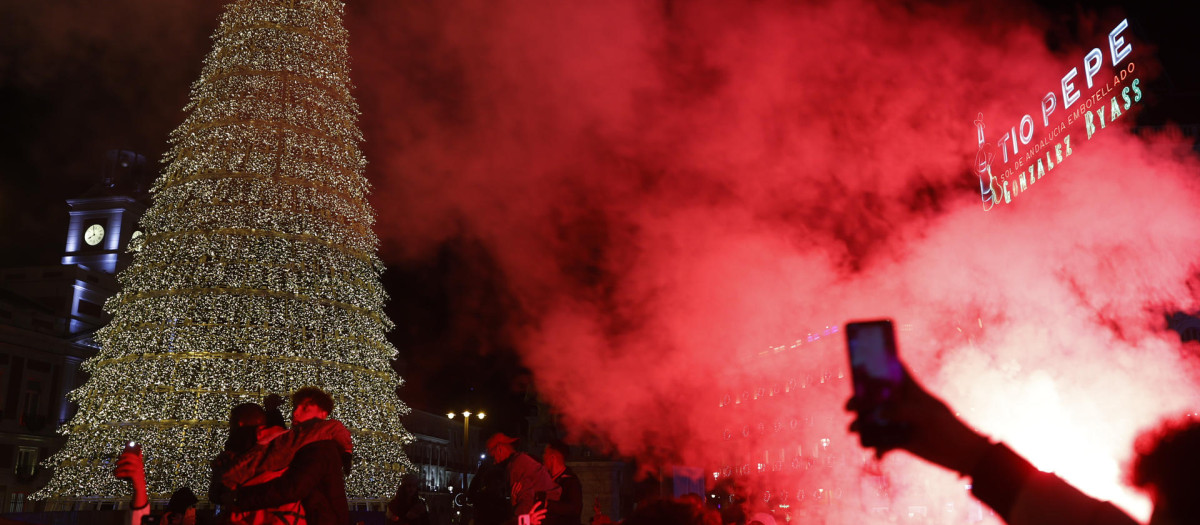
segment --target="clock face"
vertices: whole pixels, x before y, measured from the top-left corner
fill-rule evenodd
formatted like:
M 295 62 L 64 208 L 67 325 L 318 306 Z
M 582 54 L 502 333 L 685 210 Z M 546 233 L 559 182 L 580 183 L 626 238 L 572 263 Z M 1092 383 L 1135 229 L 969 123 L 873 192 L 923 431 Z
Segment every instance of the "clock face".
M 133 242 L 143 237 L 143 232 L 140 230 L 135 230 L 131 236 L 130 240 L 131 244 L 131 249 L 135 251 L 140 251 L 141 247 L 141 244 L 137 242 Z
M 104 227 L 99 224 L 92 224 L 84 231 L 84 239 L 87 244 L 91 246 L 94 246 L 98 244 L 103 240 L 105 233 Z

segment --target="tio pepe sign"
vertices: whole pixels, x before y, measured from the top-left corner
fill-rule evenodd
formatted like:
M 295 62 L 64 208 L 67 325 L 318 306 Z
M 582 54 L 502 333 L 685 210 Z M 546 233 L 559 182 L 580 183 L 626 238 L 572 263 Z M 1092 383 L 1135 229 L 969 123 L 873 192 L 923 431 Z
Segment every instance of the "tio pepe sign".
M 1087 141 L 1142 100 L 1141 81 L 1135 76 L 1136 66 L 1130 58 L 1134 48 L 1122 34 L 1129 28 L 1128 19 L 1124 19 L 1114 27 L 1107 37 L 1107 48 L 1112 77 L 1099 76 L 1106 63 L 1104 51 L 1098 47 L 1091 50 L 1082 58 L 1083 73 L 1081 79 L 1079 67 L 1073 67 L 1061 79 L 1060 85 L 1042 97 L 1039 114 L 1043 123 L 1038 142 L 1033 140 L 1038 127 L 1032 114 L 1025 114 L 1016 125 L 1011 126 L 992 144 L 986 135 L 982 112 L 975 121 L 978 149 L 973 168 L 979 179 L 983 210 L 991 210 L 996 204 L 1008 204 L 1072 155 L 1072 134 Z M 1060 91 L 1064 113 L 1058 113 Z M 1079 134 L 1081 122 L 1083 134 Z

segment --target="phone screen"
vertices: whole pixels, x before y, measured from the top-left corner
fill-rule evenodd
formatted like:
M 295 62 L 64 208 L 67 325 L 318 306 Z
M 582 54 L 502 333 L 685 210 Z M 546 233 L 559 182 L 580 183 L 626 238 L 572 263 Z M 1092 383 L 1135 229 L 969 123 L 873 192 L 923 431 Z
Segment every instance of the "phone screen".
M 903 382 L 904 372 L 898 357 L 893 325 L 890 319 L 848 323 L 844 331 L 847 341 L 854 388 L 859 412 L 872 424 L 885 427 L 888 422 L 882 415 L 882 407 L 896 396 Z

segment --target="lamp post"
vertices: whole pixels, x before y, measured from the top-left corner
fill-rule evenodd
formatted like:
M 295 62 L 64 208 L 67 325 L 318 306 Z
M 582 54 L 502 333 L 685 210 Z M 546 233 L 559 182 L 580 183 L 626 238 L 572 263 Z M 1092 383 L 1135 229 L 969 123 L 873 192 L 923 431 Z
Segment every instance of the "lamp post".
M 487 415 L 481 411 L 474 413 L 470 411 L 464 410 L 461 414 L 463 422 L 463 465 L 464 471 L 462 476 L 463 488 L 465 491 L 467 477 L 471 472 L 467 472 L 470 461 L 469 440 L 469 425 L 472 415 L 475 415 L 479 420 L 483 420 Z M 447 417 L 452 420 L 459 415 L 453 412 L 448 412 Z

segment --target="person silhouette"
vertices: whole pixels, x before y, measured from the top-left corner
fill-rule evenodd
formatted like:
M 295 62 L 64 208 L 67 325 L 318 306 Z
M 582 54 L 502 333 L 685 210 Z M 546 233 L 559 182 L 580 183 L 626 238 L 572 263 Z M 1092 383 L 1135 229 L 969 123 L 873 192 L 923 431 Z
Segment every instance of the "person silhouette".
M 1053 474 L 1042 472 L 1001 442 L 994 443 L 959 419 L 947 405 L 920 385 L 905 368 L 900 393 L 883 407 L 885 419 L 908 428 L 905 438 L 897 444 L 887 430 L 866 421 L 857 408 L 868 405 L 852 396 L 845 408 L 858 413 L 849 430 L 858 434 L 863 447 L 875 449 L 877 458 L 894 449 L 904 450 L 925 460 L 969 477 L 975 497 L 992 508 L 1006 523 L 1017 525 L 1136 525 L 1135 520 L 1111 504 L 1088 496 Z M 1155 504 L 1150 525 L 1200 524 L 1200 476 L 1200 422 L 1190 419 L 1166 424 L 1159 430 L 1140 439 L 1131 481 L 1149 492 Z

